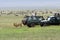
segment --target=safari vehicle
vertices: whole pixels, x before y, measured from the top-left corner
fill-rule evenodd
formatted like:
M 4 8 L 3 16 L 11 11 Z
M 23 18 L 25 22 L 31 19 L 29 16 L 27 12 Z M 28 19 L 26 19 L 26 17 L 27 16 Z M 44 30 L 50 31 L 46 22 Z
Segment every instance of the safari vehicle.
M 22 21 L 23 24 L 28 26 L 29 27 L 34 27 L 36 25 L 40 25 L 40 21 L 45 19 L 43 17 L 43 16 L 25 16 L 23 20 Z
M 48 17 L 46 20 L 42 20 L 40 24 L 41 26 L 48 25 L 59 25 L 60 23 L 60 17 L 56 16 L 52 16 Z

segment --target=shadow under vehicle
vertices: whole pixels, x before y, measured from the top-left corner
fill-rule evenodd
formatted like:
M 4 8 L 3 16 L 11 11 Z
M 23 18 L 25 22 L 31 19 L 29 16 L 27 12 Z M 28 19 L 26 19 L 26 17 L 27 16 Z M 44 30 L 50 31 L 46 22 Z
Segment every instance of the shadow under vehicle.
M 22 21 L 23 24 L 28 26 L 29 27 L 34 27 L 36 25 L 40 25 L 41 20 L 44 20 L 43 16 L 25 16 Z

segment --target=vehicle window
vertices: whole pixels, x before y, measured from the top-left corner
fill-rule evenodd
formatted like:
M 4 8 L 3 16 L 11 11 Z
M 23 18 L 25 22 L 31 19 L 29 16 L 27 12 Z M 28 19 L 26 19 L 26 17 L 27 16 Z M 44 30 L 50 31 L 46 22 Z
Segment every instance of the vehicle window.
M 33 17 L 33 20 L 36 20 L 36 17 Z
M 57 19 L 54 17 L 51 18 L 52 22 L 53 21 Z
M 44 18 L 40 17 L 39 20 L 42 20 Z
M 59 21 L 60 19 L 59 17 L 58 17 L 57 18 Z
M 31 20 L 31 18 L 30 16 L 28 20 Z
M 52 17 L 53 20 L 56 18 Z

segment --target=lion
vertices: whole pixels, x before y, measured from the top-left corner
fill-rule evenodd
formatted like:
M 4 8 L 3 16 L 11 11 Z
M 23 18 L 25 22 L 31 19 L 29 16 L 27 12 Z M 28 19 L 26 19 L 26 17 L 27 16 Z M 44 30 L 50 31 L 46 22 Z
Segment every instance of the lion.
M 16 27 L 20 27 L 18 26 L 22 27 L 24 25 L 21 23 L 14 23 L 12 24 Z

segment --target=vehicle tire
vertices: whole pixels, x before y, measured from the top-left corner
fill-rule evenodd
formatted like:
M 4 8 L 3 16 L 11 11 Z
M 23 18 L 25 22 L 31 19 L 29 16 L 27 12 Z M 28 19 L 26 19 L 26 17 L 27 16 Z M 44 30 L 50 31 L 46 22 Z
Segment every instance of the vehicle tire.
M 29 24 L 26 25 L 29 27 L 34 27 L 36 25 L 33 23 Z
M 41 27 L 45 26 L 43 25 L 45 24 L 40 24 Z
M 40 26 L 42 27 L 48 25 L 45 23 L 41 23 Z

